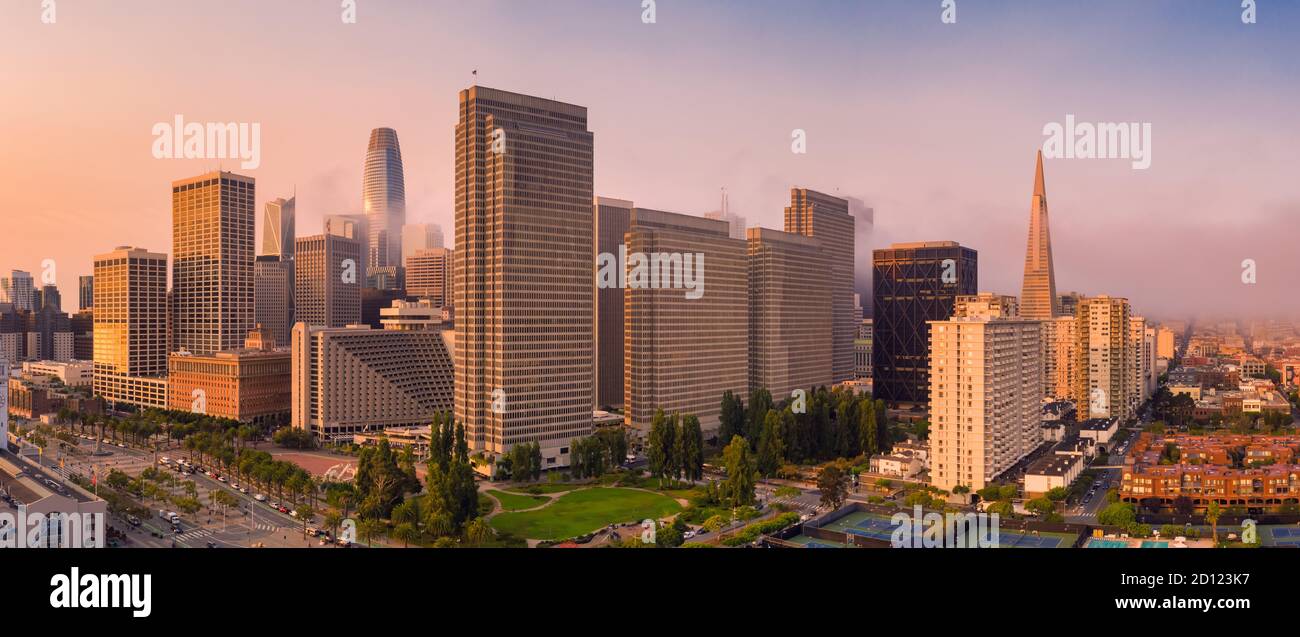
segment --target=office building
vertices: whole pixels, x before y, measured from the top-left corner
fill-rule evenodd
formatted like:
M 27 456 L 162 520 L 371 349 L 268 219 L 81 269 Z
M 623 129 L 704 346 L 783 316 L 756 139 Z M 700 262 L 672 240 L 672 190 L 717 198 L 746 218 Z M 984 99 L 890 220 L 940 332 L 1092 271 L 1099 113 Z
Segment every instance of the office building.
M 279 198 L 266 202 L 263 229 L 263 237 L 261 255 L 267 255 L 276 256 L 285 261 L 292 260 L 294 256 L 296 217 L 296 196 L 288 199 Z
M 403 165 L 397 133 L 392 128 L 377 128 L 371 131 L 365 162 L 363 182 L 363 207 L 368 223 L 369 234 L 365 264 L 367 268 L 375 267 L 402 266 L 402 229 L 406 222 L 406 209 Z
M 202 355 L 239 347 L 254 324 L 254 303 L 255 179 L 220 171 L 172 182 L 173 237 L 171 303 L 172 350 Z
M 342 237 L 359 241 L 363 247 L 368 245 L 369 238 L 369 223 L 365 215 L 357 214 L 336 214 L 325 216 L 323 222 L 324 234 Z
M 721 397 L 728 390 L 739 396 L 746 395 L 749 387 L 749 271 L 746 242 L 730 238 L 727 222 L 633 207 L 626 239 L 627 264 L 624 294 L 625 348 L 625 423 L 642 435 L 647 433 L 656 410 L 696 415 L 705 434 L 718 429 Z M 772 362 L 772 379 L 777 370 Z
M 459 120 L 456 127 L 456 167 L 455 418 L 466 426 L 471 448 L 493 456 L 507 453 L 516 443 L 538 442 L 542 450 L 543 467 L 567 465 L 570 441 L 589 434 L 592 428 L 593 293 L 592 268 L 593 135 L 587 128 L 586 107 L 478 86 L 459 93 Z
M 94 279 L 93 275 L 79 276 L 79 309 L 84 311 L 93 307 L 93 295 Z
M 832 365 L 832 294 L 834 287 L 830 258 L 817 238 L 757 227 L 748 229 L 749 345 L 749 390 L 768 389 L 775 400 L 790 398 L 794 390 L 808 391 L 816 387 L 833 385 Z
M 15 310 L 22 311 L 32 311 L 36 309 L 35 292 L 32 275 L 28 272 L 20 270 L 13 270 L 9 282 L 9 300 L 13 305 Z
M 295 260 L 282 260 L 278 255 L 262 255 L 257 257 L 254 266 L 254 300 L 256 324 L 266 328 L 277 343 L 288 345 L 290 337 L 290 331 L 294 322 L 296 285 Z
M 404 260 L 418 251 L 439 248 L 444 248 L 444 238 L 442 230 L 438 224 L 425 223 L 423 224 L 408 224 L 402 227 L 402 254 Z
M 1041 149 L 1038 153 L 1033 193 L 1031 200 L 1030 220 L 1022 291 L 1020 300 L 1022 317 L 1033 319 L 1049 320 L 1061 314 L 1056 290 L 1047 203 Z
M 860 380 L 872 378 L 872 353 L 874 341 L 873 319 L 864 318 L 861 322 L 854 344 L 855 348 L 855 378 Z
M 360 242 L 339 236 L 324 234 L 298 238 L 296 242 L 294 265 L 294 320 L 315 327 L 343 327 L 361 322 L 361 301 L 360 266 L 363 256 Z
M 624 289 L 616 285 L 601 285 L 596 278 L 600 273 L 594 272 L 594 323 L 595 327 L 594 404 L 595 408 L 621 408 L 624 402 Z M 599 264 L 601 254 L 617 257 L 624 246 L 624 236 L 629 228 L 634 202 L 606 197 L 597 197 L 594 205 L 593 262 Z
M 892 404 L 925 405 L 929 402 L 929 321 L 942 321 L 951 318 L 957 295 L 975 295 L 978 284 L 978 256 L 976 251 L 950 241 L 899 243 L 873 252 L 873 288 L 874 334 L 872 370 L 875 396 Z
M 276 343 L 268 330 L 260 326 L 251 333 L 242 348 L 201 356 L 174 352 L 168 359 L 169 408 L 178 411 L 197 413 L 239 421 L 273 426 L 287 424 L 290 411 L 291 358 L 288 348 L 276 349 Z
M 785 208 L 785 231 L 817 238 L 830 259 L 831 272 L 834 285 L 831 296 L 833 308 L 833 353 L 832 372 L 835 383 L 853 378 L 853 341 L 857 326 L 854 320 L 853 300 L 855 259 L 854 254 L 854 217 L 849 213 L 847 200 L 804 188 L 791 188 L 791 205 Z
M 406 261 L 405 291 L 407 296 L 431 300 L 439 308 L 453 304 L 454 286 L 454 250 L 438 247 L 434 248 L 416 250 L 407 254 Z
M 167 256 L 132 247 L 122 247 L 94 258 L 95 291 L 93 321 L 93 392 L 109 401 L 148 407 L 166 408 L 167 404 Z

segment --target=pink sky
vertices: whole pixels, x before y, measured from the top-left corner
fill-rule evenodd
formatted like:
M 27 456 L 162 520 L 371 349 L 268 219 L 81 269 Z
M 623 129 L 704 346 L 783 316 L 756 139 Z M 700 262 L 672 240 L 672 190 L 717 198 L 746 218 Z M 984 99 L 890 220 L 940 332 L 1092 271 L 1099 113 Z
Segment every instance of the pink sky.
M 641 24 L 639 2 L 432 2 L 360 0 L 358 24 L 342 24 L 337 2 L 237 0 L 219 3 L 138 0 L 119 3 L 59 0 L 56 24 L 41 24 L 38 1 L 0 5 L 0 135 L 0 220 L 0 268 L 40 272 L 42 259 L 54 258 L 65 298 L 75 298 L 75 276 L 89 273 L 92 255 L 126 243 L 170 253 L 170 182 L 220 166 L 257 177 L 259 217 L 262 202 L 298 190 L 299 235 L 319 232 L 321 215 L 360 210 L 362 160 L 369 129 L 388 125 L 399 132 L 405 164 L 409 222 L 439 222 L 451 242 L 456 92 L 472 82 L 471 69 L 485 85 L 586 105 L 596 139 L 596 194 L 633 200 L 648 207 L 700 214 L 715 207 L 724 185 L 734 210 L 755 225 L 778 228 L 792 184 L 860 197 L 876 208 L 875 248 L 893 241 L 953 239 L 980 250 L 982 290 L 1018 294 L 1035 155 L 1044 125 L 1074 113 L 1081 121 L 1136 121 L 1152 123 L 1153 164 L 1139 172 L 1122 160 L 1048 160 L 1046 169 L 1059 290 L 1128 296 L 1138 311 L 1153 316 L 1203 311 L 1226 314 L 1300 314 L 1298 154 L 1296 46 L 1286 36 L 1300 12 L 1276 8 L 1248 31 L 1232 15 L 1163 15 L 1172 3 L 1095 3 L 1086 14 L 1066 3 L 962 3 L 957 25 L 940 25 L 937 10 L 889 3 L 659 2 L 657 24 Z M 260 122 L 262 166 L 243 172 L 234 160 L 161 160 L 151 157 L 152 125 L 180 113 L 189 121 Z M 808 131 L 808 154 L 790 153 L 791 130 Z M 1240 283 L 1241 261 L 1258 262 L 1258 284 Z

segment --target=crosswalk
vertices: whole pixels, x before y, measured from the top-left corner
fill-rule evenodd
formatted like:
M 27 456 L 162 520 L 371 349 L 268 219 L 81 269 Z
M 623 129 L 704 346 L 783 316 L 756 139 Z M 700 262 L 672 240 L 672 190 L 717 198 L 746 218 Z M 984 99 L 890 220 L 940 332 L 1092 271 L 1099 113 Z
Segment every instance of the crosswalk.
M 212 532 L 210 530 L 203 528 L 197 528 L 187 531 L 176 536 L 177 539 L 183 541 L 190 541 L 212 536 Z
M 771 505 L 779 503 L 796 510 L 806 513 L 817 513 L 821 508 L 819 505 L 803 502 L 792 496 L 786 496 L 782 497 L 777 497 L 770 500 Z

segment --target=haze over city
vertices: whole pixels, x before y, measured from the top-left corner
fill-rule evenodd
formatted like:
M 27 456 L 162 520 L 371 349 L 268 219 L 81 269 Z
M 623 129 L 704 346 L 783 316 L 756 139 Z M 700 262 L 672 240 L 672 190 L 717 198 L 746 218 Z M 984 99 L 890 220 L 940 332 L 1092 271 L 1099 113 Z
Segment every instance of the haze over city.
M 595 140 L 595 193 L 695 215 L 717 208 L 722 187 L 749 224 L 777 228 L 792 184 L 859 198 L 876 210 L 872 249 L 897 241 L 953 239 L 980 251 L 980 289 L 1013 294 L 1019 291 L 1034 158 L 1044 125 L 1074 115 L 1083 121 L 1150 122 L 1152 165 L 1137 171 L 1125 160 L 1048 160 L 1045 167 L 1059 290 L 1127 296 L 1148 317 L 1204 313 L 1247 317 L 1300 313 L 1300 299 L 1291 293 L 1300 268 L 1294 253 L 1300 198 L 1296 192 L 1296 43 L 1284 26 L 1300 9 L 1271 3 L 1258 24 L 1242 25 L 1235 2 L 1190 15 L 1179 2 L 1093 2 L 1084 7 L 1023 2 L 960 3 L 958 23 L 941 24 L 938 3 L 809 2 L 797 13 L 781 2 L 659 2 L 656 24 L 642 23 L 640 2 L 362 2 L 357 25 L 342 24 L 332 2 L 235 0 L 217 10 L 168 2 L 60 3 L 58 25 L 46 25 L 22 2 L 0 6 L 0 52 L 26 63 L 6 67 L 0 121 L 6 143 L 0 152 L 3 267 L 40 272 L 43 259 L 54 258 L 64 290 L 90 271 L 89 256 L 125 244 L 170 251 L 170 182 L 219 166 L 257 178 L 258 211 L 268 199 L 298 193 L 299 235 L 317 233 L 324 214 L 359 212 L 363 150 L 371 128 L 389 125 L 403 138 L 409 223 L 438 222 L 452 241 L 455 92 L 476 82 L 588 106 Z M 244 172 L 231 160 L 155 160 L 150 127 L 178 114 L 195 121 L 260 122 L 262 130 L 261 166 Z M 807 131 L 807 154 L 791 153 L 791 130 Z M 1243 259 L 1257 262 L 1257 284 L 1241 283 Z M 197 41 L 224 47 L 219 65 Z

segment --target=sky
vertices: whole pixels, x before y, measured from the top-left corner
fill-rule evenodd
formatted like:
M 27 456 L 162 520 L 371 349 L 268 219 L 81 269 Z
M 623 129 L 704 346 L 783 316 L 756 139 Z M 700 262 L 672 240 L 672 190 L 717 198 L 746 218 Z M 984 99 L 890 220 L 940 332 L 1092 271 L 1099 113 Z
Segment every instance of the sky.
M 75 298 L 76 276 L 90 273 L 92 256 L 123 244 L 171 252 L 170 182 L 221 167 L 257 178 L 259 236 L 263 202 L 297 192 L 299 237 L 319 232 L 323 215 L 360 212 L 363 161 L 370 128 L 388 126 L 398 130 L 405 165 L 408 223 L 438 222 L 451 242 L 454 230 L 453 141 L 458 91 L 477 83 L 587 106 L 595 143 L 595 194 L 632 200 L 645 207 L 697 214 L 717 208 L 724 187 L 733 210 L 755 225 L 779 229 L 792 185 L 860 198 L 875 210 L 869 249 L 900 241 L 954 240 L 980 251 L 980 290 L 1019 294 L 1036 151 L 1044 144 L 1044 125 L 1066 121 L 1150 123 L 1151 166 L 1138 171 L 1125 159 L 1048 158 L 1045 167 L 1058 291 L 1125 296 L 1148 318 L 1300 316 L 1300 191 L 1297 187 L 1300 4 L 1260 0 L 1254 24 L 1244 24 L 1238 0 L 956 1 L 956 23 L 943 23 L 941 0 L 656 0 L 654 23 L 644 23 L 642 0 L 474 0 L 356 0 L 356 23 L 343 23 L 341 0 L 55 0 L 55 23 L 43 24 L 41 0 L 5 0 L 0 7 L 0 268 L 35 272 L 50 258 L 65 298 Z M 187 121 L 259 123 L 261 166 L 245 171 L 236 159 L 156 159 L 152 127 L 178 115 Z M 796 129 L 806 134 L 806 153 L 791 152 Z M 1243 283 L 1243 261 L 1254 262 L 1255 284 Z

